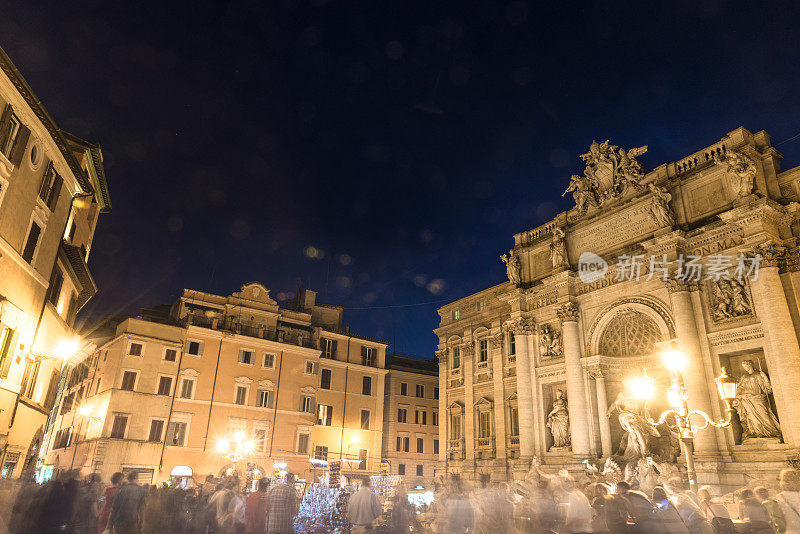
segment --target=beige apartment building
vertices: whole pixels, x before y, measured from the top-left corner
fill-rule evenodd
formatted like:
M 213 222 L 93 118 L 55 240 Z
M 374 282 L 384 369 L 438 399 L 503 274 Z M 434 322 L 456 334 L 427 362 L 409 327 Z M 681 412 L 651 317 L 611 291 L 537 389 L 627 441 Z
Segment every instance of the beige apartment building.
M 99 214 L 111 209 L 100 147 L 60 130 L 4 51 L 0 48 L 0 478 L 33 476 L 47 427 L 48 415 L 57 397 L 62 369 L 81 346 L 72 329 L 76 314 L 97 290 L 87 265 Z
M 253 281 L 227 297 L 185 289 L 174 306 L 146 311 L 136 317 L 109 318 L 96 337 L 97 350 L 74 369 L 56 418 L 56 431 L 46 459 L 56 470 L 74 467 L 85 473 L 95 472 L 107 479 L 114 471 L 138 470 L 142 481 L 163 481 L 179 473 L 192 473 L 196 481 L 210 474 L 220 476 L 234 468 L 241 475 L 270 475 L 281 468 L 308 480 L 326 470 L 325 462 L 340 461 L 344 476 L 360 476 L 377 470 L 381 448 L 386 342 L 350 334 L 342 325 L 343 308 L 316 302 L 316 292 L 303 289 L 294 300 L 280 307 L 262 284 Z
M 409 488 L 420 486 L 432 489 L 434 477 L 438 474 L 437 465 L 440 445 L 438 424 L 439 412 L 439 390 L 437 362 L 396 355 L 387 357 L 386 366 L 388 371 L 385 378 L 384 427 L 382 457 L 389 465 L 389 474 L 402 475 Z
M 665 464 L 660 471 L 685 470 L 685 455 L 664 425 L 644 436 L 630 433 L 648 425 L 624 381 L 642 374 L 642 367 L 656 382 L 656 396 L 650 406 L 654 418 L 669 407 L 670 374 L 662 358 L 665 345 L 675 346 L 688 357 L 683 376 L 690 407 L 721 423 L 728 415 L 714 380 L 724 370 L 740 387 L 730 426 L 698 429 L 693 443 L 698 482 L 732 488 L 758 483 L 774 485 L 777 472 L 800 453 L 800 308 L 797 289 L 800 282 L 799 222 L 800 167 L 781 170 L 781 154 L 771 144 L 769 134 L 738 128 L 703 149 L 646 171 L 639 160 L 648 147 L 627 149 L 595 141 L 581 158 L 586 167 L 564 182 L 576 205 L 545 224 L 513 235 L 513 249 L 501 257 L 509 280 L 441 307 L 439 328 L 440 402 L 440 460 L 447 472 L 473 479 L 509 480 L 524 477 L 537 457 L 545 470 L 582 469 L 581 461 L 613 457 L 621 463 L 636 462 L 648 455 Z M 698 414 L 692 424 L 704 426 Z

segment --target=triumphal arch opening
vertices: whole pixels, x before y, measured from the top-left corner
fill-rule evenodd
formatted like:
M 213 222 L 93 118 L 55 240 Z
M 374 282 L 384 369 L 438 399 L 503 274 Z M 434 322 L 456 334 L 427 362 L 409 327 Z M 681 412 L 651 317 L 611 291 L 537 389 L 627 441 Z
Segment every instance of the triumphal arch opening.
M 501 255 L 498 269 L 505 269 L 508 281 L 442 307 L 437 357 L 440 365 L 440 471 L 476 480 L 511 480 L 524 478 L 531 470 L 579 470 L 588 463 L 641 471 L 656 465 L 655 472 L 686 473 L 686 456 L 693 458 L 697 481 L 732 488 L 753 482 L 772 483 L 780 469 L 797 460 L 800 447 L 800 360 L 798 299 L 800 264 L 796 240 L 800 232 L 800 166 L 782 172 L 779 154 L 764 131 L 754 134 L 740 127 L 699 152 L 649 170 L 640 162 L 648 146 L 626 148 L 595 140 L 581 157 L 581 172 L 565 180 L 565 193 L 575 205 L 542 226 L 515 235 L 512 249 Z M 662 356 L 670 349 L 686 356 L 679 376 L 688 409 L 703 413 L 688 451 L 665 423 L 652 424 L 629 385 L 645 371 L 654 386 L 648 413 L 653 419 L 676 403 L 669 390 L 673 375 Z M 716 381 L 724 371 L 736 390 L 726 402 Z M 718 427 L 700 422 L 730 422 Z

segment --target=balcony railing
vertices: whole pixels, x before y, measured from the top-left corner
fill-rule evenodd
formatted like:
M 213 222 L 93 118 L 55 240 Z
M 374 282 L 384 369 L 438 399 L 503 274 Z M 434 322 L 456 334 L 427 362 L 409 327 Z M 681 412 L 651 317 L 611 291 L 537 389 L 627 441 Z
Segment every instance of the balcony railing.
M 463 440 L 459 439 L 455 439 L 455 440 L 451 439 L 450 441 L 449 439 L 449 448 L 452 449 L 461 449 L 463 444 Z
M 507 364 L 515 364 L 516 362 L 516 355 L 509 355 L 507 358 Z
M 457 375 L 461 374 L 461 368 L 459 367 L 457 368 L 451 369 L 450 374 L 454 376 Z
M 512 447 L 519 447 L 520 442 L 519 437 L 520 436 L 510 436 L 509 439 L 509 445 Z
M 265 325 L 249 321 L 241 320 L 235 317 L 228 317 L 208 316 L 196 313 L 187 315 L 184 320 L 187 325 L 195 325 L 216 330 L 233 332 L 237 334 L 309 348 L 318 349 L 318 342 L 311 338 L 309 333 L 294 331 L 278 331 L 266 328 Z
M 487 361 L 481 361 L 483 362 L 478 362 L 477 367 L 478 370 L 488 370 L 489 364 L 489 362 Z
M 490 437 L 485 438 L 476 438 L 476 449 L 489 449 L 493 448 L 494 444 L 494 438 Z

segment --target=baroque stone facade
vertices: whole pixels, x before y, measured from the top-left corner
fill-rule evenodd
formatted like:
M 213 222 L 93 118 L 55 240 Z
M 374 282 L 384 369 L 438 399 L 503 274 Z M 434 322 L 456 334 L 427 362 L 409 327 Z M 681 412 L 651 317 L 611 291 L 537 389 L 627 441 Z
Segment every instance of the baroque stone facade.
M 676 344 L 689 358 L 684 378 L 690 406 L 718 419 L 726 415 L 713 380 L 724 368 L 749 396 L 737 398 L 733 424 L 728 428 L 699 430 L 694 442 L 699 482 L 735 486 L 749 482 L 751 476 L 768 484 L 800 446 L 800 348 L 797 331 L 798 299 L 789 289 L 799 282 L 797 249 L 800 167 L 781 172 L 779 154 L 764 131 L 754 134 L 740 127 L 706 149 L 647 171 L 639 160 L 648 147 L 625 150 L 607 142 L 591 144 L 582 175 L 573 175 L 565 192 L 573 195 L 575 206 L 542 226 L 514 235 L 514 248 L 502 257 L 510 280 L 442 307 L 437 330 L 440 373 L 440 461 L 441 471 L 473 479 L 509 480 L 523 477 L 536 457 L 545 469 L 579 468 L 581 460 L 659 455 L 679 464 L 677 443 L 665 428 L 648 426 L 638 405 L 626 393 L 624 382 L 646 368 L 661 392 L 650 406 L 656 416 L 665 408 L 669 376 L 660 354 L 668 344 Z

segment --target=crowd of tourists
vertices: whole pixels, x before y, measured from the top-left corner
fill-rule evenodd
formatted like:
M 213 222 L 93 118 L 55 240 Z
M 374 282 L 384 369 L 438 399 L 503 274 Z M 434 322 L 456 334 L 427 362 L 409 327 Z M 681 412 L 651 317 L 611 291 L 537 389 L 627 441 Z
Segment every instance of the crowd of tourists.
M 410 503 L 401 485 L 386 514 L 367 477 L 346 502 L 345 521 L 336 527 L 337 533 L 365 534 L 377 530 L 394 534 L 423 531 L 452 534 L 539 534 L 616 533 L 627 534 L 672 533 L 683 534 L 800 534 L 800 470 L 786 469 L 780 473 L 778 493 L 764 487 L 744 488 L 736 492 L 734 502 L 715 497 L 710 486 L 692 492 L 681 478 L 673 478 L 645 493 L 624 481 L 611 482 L 588 478 L 578 482 L 567 474 L 541 476 L 524 484 L 503 483 L 471 489 L 456 476 L 437 485 L 434 502 L 421 514 Z M 237 478 L 216 479 L 211 477 L 195 488 L 138 485 L 135 473 L 115 473 L 106 485 L 94 474 L 82 480 L 67 472 L 44 484 L 0 485 L 0 518 L 10 534 L 66 533 L 73 534 L 274 534 L 293 533 L 300 503 L 292 475 L 270 487 L 269 479 L 259 480 L 255 491 L 244 492 Z

